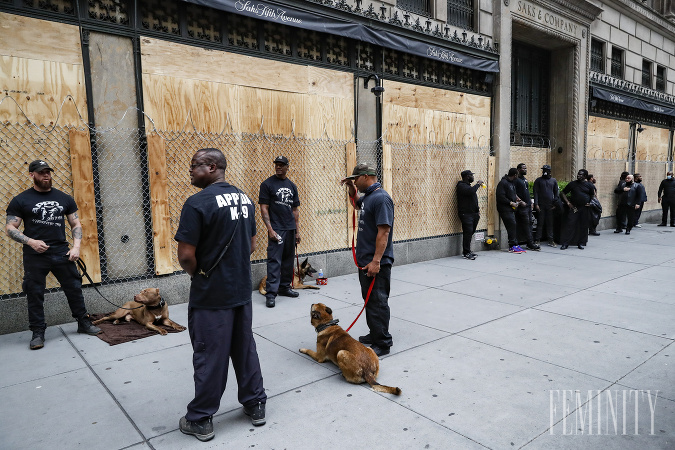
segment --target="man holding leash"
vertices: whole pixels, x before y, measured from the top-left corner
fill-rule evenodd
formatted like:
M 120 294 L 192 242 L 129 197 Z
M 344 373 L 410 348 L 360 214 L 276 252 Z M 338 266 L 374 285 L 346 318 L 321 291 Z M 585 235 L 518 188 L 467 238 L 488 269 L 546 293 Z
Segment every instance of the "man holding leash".
M 223 177 L 228 163 L 221 151 L 214 148 L 200 149 L 193 157 L 189 171 L 192 184 L 202 190 L 188 198 L 183 207 L 175 239 L 178 243 L 177 256 L 181 266 L 191 278 L 188 312 L 188 327 L 193 350 L 195 397 L 188 405 L 186 415 L 180 419 L 179 425 L 181 432 L 192 435 L 204 442 L 214 437 L 212 417 L 218 410 L 226 385 L 230 358 L 236 375 L 239 401 L 243 406 L 243 411 L 256 426 L 266 424 L 265 413 L 266 396 L 256 346 L 252 332 L 251 275 L 250 255 L 255 250 L 256 240 L 255 209 L 250 199 L 237 188 L 227 183 Z
M 291 288 L 293 277 L 293 261 L 295 253 L 295 246 L 300 243 L 299 222 L 299 212 L 298 208 L 300 204 L 297 187 L 287 176 L 290 161 L 284 156 L 279 156 L 274 159 L 275 174 L 264 181 L 260 186 L 259 201 L 262 218 L 268 232 L 266 298 L 266 307 L 275 307 L 275 300 L 278 295 L 290 297 L 298 297 L 299 293 Z
M 100 329 L 92 324 L 86 309 L 81 287 L 81 278 L 74 263 L 79 259 L 81 242 L 83 234 L 77 211 L 77 205 L 72 197 L 52 187 L 52 168 L 43 160 L 35 160 L 29 164 L 29 173 L 34 185 L 11 200 L 6 211 L 6 233 L 13 240 L 23 244 L 24 277 L 22 286 L 27 299 L 29 327 L 33 333 L 29 346 L 32 351 L 44 347 L 46 325 L 44 310 L 44 294 L 48 272 L 52 272 L 59 282 L 66 296 L 73 316 L 78 322 L 77 332 L 93 335 L 101 333 Z M 69 245 L 66 239 L 64 216 L 69 222 L 73 239 L 73 247 L 69 249 Z M 18 229 L 23 221 L 25 234 Z
M 390 196 L 377 181 L 376 171 L 365 164 L 358 164 L 354 169 L 352 175 L 341 180 L 341 185 L 347 186 L 349 196 L 354 206 L 359 212 L 356 251 L 356 261 L 359 267 L 358 273 L 364 302 L 368 296 L 368 291 L 374 276 L 373 288 L 366 306 L 366 320 L 370 331 L 367 335 L 359 337 L 360 342 L 370 345 L 378 357 L 389 354 L 393 341 L 389 332 L 390 310 L 388 303 L 390 290 L 391 268 L 394 261 L 393 244 L 394 205 Z M 363 194 L 359 199 L 356 194 L 357 190 Z

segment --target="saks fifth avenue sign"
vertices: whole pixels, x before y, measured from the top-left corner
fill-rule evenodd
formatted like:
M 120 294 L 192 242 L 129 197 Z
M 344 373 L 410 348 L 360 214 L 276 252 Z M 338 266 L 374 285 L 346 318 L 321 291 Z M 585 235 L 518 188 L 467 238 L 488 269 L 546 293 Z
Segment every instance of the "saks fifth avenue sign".
M 515 12 L 527 18 L 535 21 L 547 27 L 567 34 L 576 36 L 578 31 L 578 25 L 562 17 L 529 2 L 519 0 L 515 6 Z
M 435 58 L 439 60 L 454 63 L 462 63 L 463 59 L 456 56 L 454 52 L 430 46 L 427 51 L 427 56 L 430 57 Z
M 284 23 L 292 23 L 301 24 L 303 20 L 288 15 L 285 9 L 279 8 L 273 8 L 261 3 L 258 3 L 250 1 L 236 1 L 234 4 L 235 9 L 239 12 L 247 12 L 259 17 L 273 20 Z

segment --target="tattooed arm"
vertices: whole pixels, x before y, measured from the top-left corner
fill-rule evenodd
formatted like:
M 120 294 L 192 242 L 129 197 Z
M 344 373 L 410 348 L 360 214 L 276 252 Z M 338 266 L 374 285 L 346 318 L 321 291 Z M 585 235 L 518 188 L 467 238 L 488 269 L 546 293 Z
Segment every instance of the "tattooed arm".
M 41 240 L 32 239 L 24 235 L 18 228 L 22 222 L 22 218 L 12 215 L 8 215 L 6 219 L 6 234 L 12 239 L 22 244 L 28 245 L 38 253 L 42 253 L 50 247 Z
M 66 215 L 71 229 L 73 240 L 73 246 L 67 254 L 70 261 L 78 261 L 80 254 L 80 249 L 82 237 L 83 236 L 81 222 L 80 224 L 78 213 L 74 211 L 72 214 Z

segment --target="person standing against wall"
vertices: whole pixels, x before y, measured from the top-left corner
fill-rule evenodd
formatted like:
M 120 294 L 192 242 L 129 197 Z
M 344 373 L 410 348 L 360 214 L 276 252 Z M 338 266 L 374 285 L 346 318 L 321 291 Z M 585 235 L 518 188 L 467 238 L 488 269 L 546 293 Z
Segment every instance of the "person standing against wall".
M 532 230 L 532 202 L 529 191 L 529 185 L 526 177 L 527 171 L 527 167 L 525 163 L 519 163 L 517 167 L 518 176 L 515 180 L 516 194 L 523 202 L 516 208 L 516 220 L 518 229 L 517 233 L 520 240 L 525 239 L 528 250 L 540 251 L 540 246 L 533 241 Z
M 587 245 L 588 237 L 590 206 L 590 202 L 595 193 L 595 189 L 592 183 L 587 181 L 588 173 L 586 169 L 580 169 L 577 175 L 577 179 L 567 184 L 561 192 L 560 196 L 564 202 L 568 205 L 569 211 L 561 233 L 561 250 L 565 250 L 571 245 L 577 245 L 578 249 L 583 249 Z M 567 193 L 571 193 L 571 201 L 567 197 Z
M 534 207 L 538 214 L 538 220 L 536 234 L 536 241 L 540 243 L 545 231 L 549 247 L 556 247 L 554 236 L 554 211 L 559 202 L 558 195 L 559 193 L 557 180 L 552 177 L 551 168 L 548 164 L 541 167 L 542 172 L 542 176 L 537 178 L 534 183 L 533 189 L 534 201 Z
M 293 271 L 293 263 L 296 245 L 300 243 L 299 220 L 299 208 L 300 204 L 297 186 L 287 177 L 290 161 L 284 156 L 279 156 L 274 159 L 275 174 L 264 181 L 260 186 L 259 199 L 262 218 L 268 233 L 267 258 L 266 307 L 275 307 L 275 300 L 278 295 L 290 297 L 298 297 L 299 293 L 292 289 Z
M 640 207 L 635 210 L 634 228 L 641 228 L 641 225 L 639 225 L 639 219 L 643 210 L 644 206 L 648 199 L 646 193 L 646 189 L 642 183 L 642 176 L 638 173 L 634 173 L 634 181 L 636 188 L 636 205 Z
M 390 196 L 377 181 L 376 171 L 365 164 L 357 164 L 351 175 L 341 180 L 341 185 L 347 186 L 349 196 L 355 209 L 359 212 L 357 242 L 355 251 L 360 284 L 364 301 L 366 300 L 371 282 L 375 278 L 372 291 L 365 308 L 369 334 L 359 337 L 360 343 L 369 344 L 378 357 L 389 354 L 394 340 L 389 332 L 390 310 L 388 302 L 390 292 L 391 270 L 394 261 L 393 242 L 394 205 Z M 357 190 L 364 195 L 357 199 Z
M 46 324 L 44 310 L 44 292 L 46 288 L 46 277 L 51 272 L 58 280 L 68 301 L 72 315 L 78 322 L 77 332 L 92 335 L 101 333 L 100 329 L 92 324 L 86 309 L 81 287 L 81 278 L 74 263 L 79 259 L 82 236 L 82 229 L 77 212 L 78 208 L 73 198 L 52 186 L 52 168 L 43 160 L 35 160 L 29 164 L 29 175 L 33 181 L 33 186 L 12 199 L 6 210 L 6 234 L 15 241 L 23 244 L 24 277 L 22 286 L 27 300 L 29 327 L 32 332 L 32 338 L 28 347 L 32 350 L 44 348 Z M 71 249 L 66 239 L 64 217 L 68 220 L 73 238 L 73 245 Z M 24 234 L 17 228 L 24 222 Z
M 594 196 L 591 200 L 590 204 L 589 227 L 589 236 L 600 236 L 600 233 L 597 232 L 597 226 L 599 225 L 599 221 L 601 217 L 602 209 L 597 193 L 596 180 L 593 174 L 589 173 L 587 179 L 593 186 L 594 190 Z
M 463 257 L 470 260 L 475 260 L 477 255 L 471 251 L 471 239 L 476 230 L 480 218 L 477 191 L 484 183 L 479 180 L 473 187 L 471 184 L 474 180 L 474 174 L 469 170 L 465 170 L 461 172 L 462 180 L 458 182 L 456 188 L 458 215 L 462 225 L 463 237 Z
M 615 233 L 620 233 L 626 228 L 627 224 L 623 221 L 619 222 L 619 219 L 622 215 L 621 209 L 621 205 L 625 203 L 626 191 L 627 193 L 630 189 L 625 187 L 626 181 L 625 183 L 626 177 L 630 174 L 626 171 L 621 173 L 619 182 L 617 186 L 614 191 L 615 194 L 619 196 L 616 210 L 617 224 Z
M 666 178 L 660 184 L 657 195 L 658 197 L 658 201 L 662 206 L 662 222 L 657 226 L 667 226 L 668 211 L 670 210 L 670 226 L 675 228 L 675 180 L 673 177 L 673 171 L 668 171 Z
M 509 252 L 514 253 L 521 253 L 526 252 L 518 245 L 517 228 L 515 214 L 515 209 L 523 203 L 517 196 L 515 186 L 515 182 L 518 172 L 516 168 L 510 168 L 507 174 L 501 179 L 496 188 L 496 200 L 498 213 L 503 222 L 507 232 L 508 240 Z
M 178 421 L 181 432 L 194 436 L 201 441 L 208 441 L 214 437 L 212 417 L 218 410 L 226 386 L 230 359 L 234 369 L 238 386 L 238 400 L 243 406 L 243 412 L 251 418 L 252 424 L 257 426 L 265 424 L 266 396 L 255 342 L 252 331 L 252 292 L 250 256 L 256 247 L 255 207 L 247 195 L 224 180 L 227 160 L 219 149 L 207 148 L 196 152 L 192 159 L 189 171 L 192 185 L 202 190 L 187 199 L 183 206 L 175 239 L 178 243 L 177 256 L 181 266 L 191 278 L 188 308 L 188 327 L 193 350 L 195 397 L 187 406 L 187 413 Z
M 637 187 L 634 181 L 633 175 L 630 174 L 626 176 L 623 188 L 623 193 L 620 198 L 620 202 L 617 211 L 617 228 L 613 233 L 620 233 L 624 230 L 618 228 L 621 223 L 626 223 L 625 235 L 630 235 L 635 219 L 635 212 L 639 207 L 639 199 L 637 195 Z

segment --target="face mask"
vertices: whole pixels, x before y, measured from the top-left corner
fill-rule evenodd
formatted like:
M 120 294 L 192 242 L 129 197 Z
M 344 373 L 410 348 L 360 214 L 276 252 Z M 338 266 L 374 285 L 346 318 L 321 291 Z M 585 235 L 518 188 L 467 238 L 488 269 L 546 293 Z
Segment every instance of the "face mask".
M 472 176 L 468 177 L 467 181 L 470 183 L 473 183 L 474 182 L 474 178 L 475 177 Z
M 668 180 L 672 179 L 672 177 L 673 176 L 669 175 L 667 177 Z

